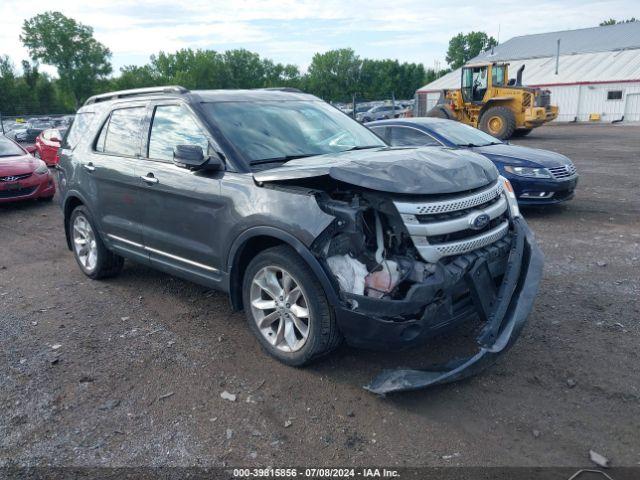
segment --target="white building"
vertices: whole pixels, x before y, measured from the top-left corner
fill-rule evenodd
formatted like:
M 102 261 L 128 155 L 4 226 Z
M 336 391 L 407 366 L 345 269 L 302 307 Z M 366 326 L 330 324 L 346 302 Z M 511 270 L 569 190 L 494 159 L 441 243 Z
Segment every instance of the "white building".
M 523 84 L 527 86 L 540 87 L 551 91 L 551 103 L 559 107 L 558 121 L 585 121 L 599 117 L 599 121 L 608 122 L 624 119 L 624 121 L 640 121 L 640 22 L 522 36 L 513 38 L 476 57 L 468 62 L 489 61 L 509 62 L 510 77 L 515 77 L 517 71 L 524 63 Z M 460 88 L 461 73 L 458 69 L 419 89 L 417 93 L 420 113 L 428 111 L 436 104 L 442 89 Z M 560 40 L 558 56 L 558 40 Z

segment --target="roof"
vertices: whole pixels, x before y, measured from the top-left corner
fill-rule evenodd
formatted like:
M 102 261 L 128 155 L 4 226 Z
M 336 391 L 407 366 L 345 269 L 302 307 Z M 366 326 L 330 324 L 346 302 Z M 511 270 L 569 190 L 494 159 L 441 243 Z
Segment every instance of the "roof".
M 606 26 L 519 36 L 511 39 L 473 58 L 470 62 L 474 62 L 483 60 L 487 61 L 513 60 L 555 56 L 557 52 L 557 41 L 560 40 L 560 55 L 569 55 L 599 52 L 608 52 L 640 48 L 640 22 L 626 23 Z
M 275 101 L 298 100 L 319 100 L 315 96 L 301 92 L 300 90 L 288 88 L 238 89 L 200 90 L 191 90 L 178 86 L 165 86 L 163 87 L 153 87 L 109 92 L 91 97 L 85 102 L 84 107 L 119 100 L 144 100 L 149 98 L 166 97 L 182 97 L 191 101 L 210 102 L 239 101 Z
M 640 81 L 640 22 L 599 27 L 516 37 L 494 48 L 493 56 L 489 50 L 467 62 L 476 63 L 486 61 L 504 61 L 509 63 L 510 76 L 514 77 L 518 68 L 524 64 L 523 84 L 531 86 L 548 86 L 584 83 L 604 83 Z M 423 92 L 460 87 L 460 68 L 418 89 Z M 561 38 L 561 47 L 558 74 L 555 73 L 557 39 Z

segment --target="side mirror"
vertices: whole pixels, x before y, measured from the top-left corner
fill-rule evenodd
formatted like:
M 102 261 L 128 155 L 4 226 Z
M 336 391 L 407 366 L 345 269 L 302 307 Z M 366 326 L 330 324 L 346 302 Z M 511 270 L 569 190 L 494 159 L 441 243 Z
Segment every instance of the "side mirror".
M 220 170 L 223 168 L 223 164 L 221 160 L 218 156 L 209 157 L 205 157 L 202 147 L 195 145 L 178 145 L 174 147 L 173 156 L 173 161 L 176 166 L 192 170 L 200 170 L 204 169 L 209 170 Z

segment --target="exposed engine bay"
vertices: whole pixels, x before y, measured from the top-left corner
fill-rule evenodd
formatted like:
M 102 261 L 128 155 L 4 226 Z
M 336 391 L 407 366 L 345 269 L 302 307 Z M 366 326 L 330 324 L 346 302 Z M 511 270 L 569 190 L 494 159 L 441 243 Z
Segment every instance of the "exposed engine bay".
M 421 260 L 393 204 L 389 197 L 365 191 L 359 192 L 350 189 L 346 191 L 336 191 L 319 198 L 319 204 L 324 211 L 336 217 L 333 228 L 325 233 L 329 238 L 320 239 L 318 247 L 339 284 L 341 290 L 347 294 L 362 295 L 379 299 L 397 299 L 404 298 L 409 283 L 421 282 L 435 271 L 435 266 Z

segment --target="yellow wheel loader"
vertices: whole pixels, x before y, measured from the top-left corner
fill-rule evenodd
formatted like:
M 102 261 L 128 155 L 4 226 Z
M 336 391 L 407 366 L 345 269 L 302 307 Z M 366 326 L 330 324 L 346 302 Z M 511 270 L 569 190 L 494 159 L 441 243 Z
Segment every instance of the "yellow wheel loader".
M 491 135 L 501 139 L 507 139 L 513 136 L 525 136 L 533 129 L 555 119 L 558 114 L 558 106 L 550 106 L 550 91 L 522 86 L 522 75 L 524 65 L 518 70 L 516 79 L 508 80 L 508 63 L 479 63 L 466 65 L 462 68 L 461 89 L 443 90 L 436 106 L 428 112 L 427 116 L 456 120 L 480 129 Z

